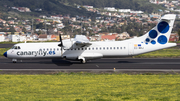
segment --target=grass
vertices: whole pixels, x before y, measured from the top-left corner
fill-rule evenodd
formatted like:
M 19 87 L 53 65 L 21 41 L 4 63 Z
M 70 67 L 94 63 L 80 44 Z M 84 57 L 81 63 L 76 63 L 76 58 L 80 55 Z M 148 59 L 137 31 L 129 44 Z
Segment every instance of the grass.
M 0 101 L 10 100 L 25 101 L 30 101 L 34 100 L 37 101 L 41 100 L 52 101 L 50 100 L 56 101 L 60 101 L 58 100 L 65 101 L 121 101 L 125 100 L 136 101 L 146 101 L 150 100 L 159 101 L 176 101 L 180 100 L 180 75 L 138 75 L 116 74 L 99 74 L 81 73 L 69 74 L 61 73 L 57 75 L 0 75 Z
M 164 58 L 168 58 L 166 57 L 173 58 L 179 58 L 180 56 L 180 49 L 174 48 L 170 48 L 168 49 L 164 49 L 152 52 L 139 55 L 135 56 L 137 58 L 144 58 L 142 57 L 147 58 L 162 58 L 160 57 Z
M 23 42 L 0 42 L 0 44 L 14 44 L 21 43 Z
M 0 56 L 4 56 L 3 55 L 6 51 L 10 49 L 11 48 L 0 48 Z
M 27 41 L 27 43 L 35 43 L 48 42 L 57 42 L 59 41 L 55 41 L 51 40 L 53 41 Z M 23 43 L 25 42 L 0 42 L 0 44 L 14 44 Z

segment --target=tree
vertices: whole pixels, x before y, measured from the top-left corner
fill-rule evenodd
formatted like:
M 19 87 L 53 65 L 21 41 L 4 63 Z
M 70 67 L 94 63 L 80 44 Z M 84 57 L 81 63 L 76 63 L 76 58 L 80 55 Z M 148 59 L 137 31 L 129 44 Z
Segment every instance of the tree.
M 17 31 L 13 28 L 15 27 L 10 27 L 9 32 L 12 32 L 10 33 L 15 34 L 13 33 Z
M 180 40 L 180 28 L 178 32 L 179 38 Z
M 22 32 L 26 33 L 26 29 L 27 28 L 23 27 Z

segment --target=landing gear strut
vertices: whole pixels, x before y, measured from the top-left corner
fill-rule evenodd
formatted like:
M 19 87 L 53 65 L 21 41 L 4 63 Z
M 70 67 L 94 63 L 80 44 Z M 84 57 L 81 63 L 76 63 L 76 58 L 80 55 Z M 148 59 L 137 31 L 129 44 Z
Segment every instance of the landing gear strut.
M 82 64 L 86 63 L 86 61 L 84 57 L 80 56 L 78 58 Z
M 80 62 L 83 64 L 86 63 L 86 60 L 84 59 L 85 60 L 81 59 L 80 58 Z

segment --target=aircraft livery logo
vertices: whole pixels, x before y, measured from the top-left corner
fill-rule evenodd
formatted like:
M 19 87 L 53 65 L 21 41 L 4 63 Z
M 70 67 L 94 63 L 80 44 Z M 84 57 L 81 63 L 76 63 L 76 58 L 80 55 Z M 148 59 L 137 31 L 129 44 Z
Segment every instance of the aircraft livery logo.
M 55 51 L 42 51 L 42 49 L 39 49 L 39 51 L 18 51 L 17 54 L 19 56 L 27 55 L 38 56 L 42 56 L 51 55 L 55 55 L 56 54 Z
M 170 28 L 169 24 L 167 22 L 163 21 L 159 23 L 156 27 L 157 28 L 152 29 L 154 30 L 149 31 L 149 36 L 145 39 L 145 43 L 147 44 L 150 43 L 154 45 L 158 42 L 159 44 L 163 44 L 162 45 L 167 43 L 168 41 L 168 39 L 166 35 L 168 32 Z

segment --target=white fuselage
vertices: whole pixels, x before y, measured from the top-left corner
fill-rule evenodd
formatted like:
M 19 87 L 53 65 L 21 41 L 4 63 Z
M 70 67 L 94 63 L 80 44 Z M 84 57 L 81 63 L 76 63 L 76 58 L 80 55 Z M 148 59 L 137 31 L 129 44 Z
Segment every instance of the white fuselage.
M 92 45 L 83 47 L 79 47 L 75 45 L 71 45 L 75 43 L 74 42 L 70 42 L 65 45 L 67 46 L 63 48 L 61 52 L 61 47 L 58 46 L 59 42 L 41 43 L 22 43 L 14 45 L 20 47 L 20 49 L 11 49 L 7 51 L 7 57 L 9 58 L 22 59 L 26 59 L 45 58 L 64 58 L 73 60 L 77 60 L 79 56 L 85 57 L 86 60 L 91 59 L 106 57 L 120 57 L 131 56 L 140 54 L 157 50 L 170 47 L 176 46 L 176 44 L 174 43 L 168 43 L 165 45 L 160 45 L 162 44 L 156 45 L 151 45 L 153 44 L 146 45 L 145 43 L 138 41 L 136 42 L 132 40 L 134 39 L 130 39 L 128 40 L 122 41 L 118 41 L 98 42 L 92 42 L 91 41 Z

